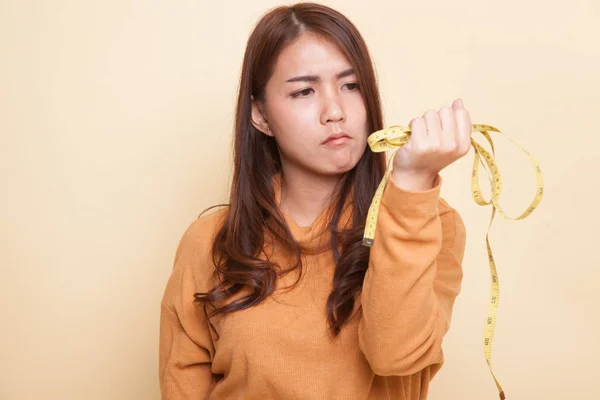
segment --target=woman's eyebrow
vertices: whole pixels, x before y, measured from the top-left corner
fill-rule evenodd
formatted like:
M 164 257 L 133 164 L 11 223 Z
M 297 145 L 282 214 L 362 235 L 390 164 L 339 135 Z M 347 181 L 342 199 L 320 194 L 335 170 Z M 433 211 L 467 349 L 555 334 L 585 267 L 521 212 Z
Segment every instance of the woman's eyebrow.
M 320 77 L 316 75 L 302 75 L 304 76 L 299 76 L 288 79 L 286 82 L 316 82 L 320 81 Z M 352 67 L 337 74 L 337 79 L 341 79 L 348 76 L 356 74 L 355 73 Z

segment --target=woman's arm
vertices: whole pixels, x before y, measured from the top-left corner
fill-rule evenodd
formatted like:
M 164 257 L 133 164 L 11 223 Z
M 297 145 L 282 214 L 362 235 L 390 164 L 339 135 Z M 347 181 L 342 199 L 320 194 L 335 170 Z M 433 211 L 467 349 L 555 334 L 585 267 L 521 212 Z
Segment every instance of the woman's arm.
M 203 256 L 210 243 L 206 234 L 210 229 L 202 218 L 193 223 L 184 234 L 177 249 L 173 270 L 167 284 L 161 304 L 159 350 L 159 372 L 160 386 L 163 400 L 205 399 L 209 397 L 215 383 L 211 369 L 211 362 L 214 349 L 202 304 L 194 304 L 194 293 L 204 290 L 208 284 L 210 272 L 205 261 L 208 257 Z
M 428 366 L 443 363 L 442 340 L 449 329 L 454 301 L 460 291 L 463 273 L 462 262 L 466 239 L 465 227 L 459 214 L 439 197 L 442 179 L 439 175 L 435 179 L 433 188 L 419 192 L 404 190 L 395 185 L 391 175 L 382 198 L 374 245 L 371 249 L 370 262 L 364 281 L 361 297 L 362 307 L 362 318 L 359 325 L 359 344 L 374 372 L 379 375 L 409 375 L 422 370 Z

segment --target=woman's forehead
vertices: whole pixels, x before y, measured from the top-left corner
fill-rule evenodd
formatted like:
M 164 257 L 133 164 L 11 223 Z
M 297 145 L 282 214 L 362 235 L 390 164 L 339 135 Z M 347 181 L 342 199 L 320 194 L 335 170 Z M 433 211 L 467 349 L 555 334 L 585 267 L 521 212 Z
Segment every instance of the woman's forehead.
M 311 34 L 305 34 L 283 49 L 278 58 L 274 71 L 273 78 L 281 83 L 285 83 L 290 79 L 299 76 L 318 76 L 324 79 L 336 78 L 339 73 L 351 68 L 351 64 L 337 46 L 330 41 Z

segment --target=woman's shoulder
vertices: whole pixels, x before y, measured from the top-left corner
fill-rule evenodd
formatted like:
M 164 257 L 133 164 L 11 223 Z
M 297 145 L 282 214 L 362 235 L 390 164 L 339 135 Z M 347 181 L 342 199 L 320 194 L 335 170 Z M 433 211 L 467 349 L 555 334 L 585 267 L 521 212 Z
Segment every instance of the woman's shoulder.
M 212 241 L 216 233 L 221 227 L 228 213 L 229 207 L 225 206 L 220 208 L 210 209 L 202 213 L 198 218 L 191 222 L 185 231 L 182 238 L 194 241 L 205 241 L 207 240 Z
M 213 275 L 215 269 L 211 252 L 213 239 L 227 212 L 227 209 L 220 209 L 215 211 L 204 213 L 188 225 L 180 239 L 176 250 L 173 267 L 164 292 L 162 303 L 172 310 L 178 308 L 182 309 L 182 304 L 187 304 L 185 299 L 191 298 L 195 292 L 206 292 L 214 286 L 214 279 Z
M 212 260 L 211 252 L 214 239 L 216 234 L 222 225 L 227 214 L 228 207 L 224 207 L 213 211 L 208 211 L 202 214 L 187 226 L 179 241 L 175 255 L 175 268 L 179 265 L 194 265 L 203 264 Z

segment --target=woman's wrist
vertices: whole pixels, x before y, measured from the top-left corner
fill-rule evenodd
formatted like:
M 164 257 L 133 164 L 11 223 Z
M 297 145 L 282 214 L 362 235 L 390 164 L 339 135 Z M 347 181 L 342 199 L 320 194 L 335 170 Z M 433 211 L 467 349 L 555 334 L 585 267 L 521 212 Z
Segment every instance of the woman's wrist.
M 410 192 L 423 192 L 432 189 L 438 173 L 434 173 L 430 171 L 419 171 L 397 170 L 392 170 L 392 179 L 394 184 L 401 189 Z

